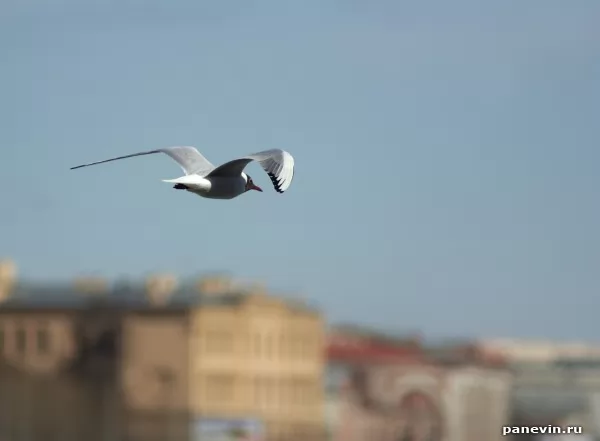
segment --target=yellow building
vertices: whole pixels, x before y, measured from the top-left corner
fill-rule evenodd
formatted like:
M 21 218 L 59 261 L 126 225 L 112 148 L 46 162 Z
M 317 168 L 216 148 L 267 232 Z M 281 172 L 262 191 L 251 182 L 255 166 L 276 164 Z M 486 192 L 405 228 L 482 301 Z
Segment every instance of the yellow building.
M 205 298 L 200 307 L 185 310 L 186 319 L 182 321 L 178 313 L 169 318 L 163 311 L 159 315 L 147 310 L 129 316 L 124 331 L 124 369 L 133 377 L 154 370 L 178 372 L 179 386 L 173 381 L 173 396 L 182 400 L 174 406 L 188 408 L 192 414 L 205 419 L 230 418 L 234 419 L 257 418 L 264 421 L 270 440 L 318 439 L 323 430 L 323 398 L 322 391 L 324 330 L 322 318 L 314 311 L 289 304 L 260 291 L 238 294 L 229 292 L 211 293 L 204 287 Z M 160 386 L 157 377 L 154 381 L 157 393 L 135 384 L 128 388 L 131 409 L 151 409 L 168 405 L 164 400 L 164 394 L 158 393 Z M 162 348 L 169 346 L 169 350 L 152 350 L 153 347 Z
M 14 381 L 16 376 L 31 378 L 38 386 L 44 377 L 53 397 L 44 408 L 42 396 L 31 400 L 44 418 L 44 433 L 70 438 L 105 439 L 97 433 L 110 433 L 117 438 L 148 440 L 153 439 L 194 440 L 196 427 L 219 420 L 239 421 L 252 420 L 264 426 L 267 441 L 322 440 L 324 432 L 322 379 L 324 368 L 324 323 L 319 313 L 307 307 L 270 296 L 261 288 L 236 288 L 224 279 L 207 279 L 195 290 L 179 288 L 171 277 L 149 279 L 143 293 L 140 288 L 123 287 L 100 294 L 89 294 L 100 289 L 97 282 L 86 284 L 80 281 L 75 288 L 59 289 L 61 301 L 50 301 L 48 293 L 38 300 L 33 288 L 18 287 L 0 303 L 0 348 L 3 363 L 0 367 L 0 383 L 26 384 Z M 86 432 L 76 433 L 66 427 L 75 415 L 88 422 Z M 29 348 L 20 352 L 12 350 L 21 335 L 28 335 Z M 44 335 L 44 356 L 35 355 L 40 347 L 36 339 Z M 60 407 L 66 418 L 47 416 Z M 13 399 L 0 391 L 0 406 Z M 85 403 L 100 401 L 105 404 L 89 406 Z M 98 397 L 98 389 L 104 391 L 102 401 Z M 29 409 L 28 418 L 37 418 Z M 96 343 L 103 337 L 103 346 Z

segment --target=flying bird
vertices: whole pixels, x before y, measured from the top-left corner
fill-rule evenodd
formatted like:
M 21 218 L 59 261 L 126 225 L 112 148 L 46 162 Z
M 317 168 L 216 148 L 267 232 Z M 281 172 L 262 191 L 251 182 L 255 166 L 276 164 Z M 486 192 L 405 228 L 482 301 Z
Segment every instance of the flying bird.
M 263 191 L 244 170 L 249 163 L 256 161 L 267 173 L 276 191 L 281 194 L 288 189 L 292 181 L 294 173 L 294 159 L 290 153 L 280 149 L 273 149 L 260 152 L 230 161 L 216 167 L 203 156 L 194 146 L 175 146 L 160 149 L 136 153 L 72 167 L 71 170 L 133 157 L 160 153 L 164 153 L 177 162 L 186 175 L 175 179 L 163 180 L 163 182 L 175 184 L 173 188 L 190 192 L 205 198 L 214 199 L 232 199 L 251 190 L 262 192 Z

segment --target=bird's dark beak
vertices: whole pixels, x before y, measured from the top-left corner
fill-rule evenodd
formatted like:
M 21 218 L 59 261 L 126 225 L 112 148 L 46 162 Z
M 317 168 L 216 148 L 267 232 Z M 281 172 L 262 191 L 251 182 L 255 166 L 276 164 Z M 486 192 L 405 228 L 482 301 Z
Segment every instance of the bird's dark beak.
M 252 183 L 248 183 L 248 190 L 255 190 L 261 192 L 263 192 L 263 190 L 259 187 L 253 183 L 251 182 Z

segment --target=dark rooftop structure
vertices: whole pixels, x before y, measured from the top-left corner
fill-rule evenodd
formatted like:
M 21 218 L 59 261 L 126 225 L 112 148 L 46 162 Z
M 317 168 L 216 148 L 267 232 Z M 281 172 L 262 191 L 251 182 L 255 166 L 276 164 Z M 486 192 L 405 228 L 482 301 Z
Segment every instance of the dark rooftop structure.
M 0 305 L 0 309 L 83 309 L 102 306 L 124 308 L 153 308 L 157 306 L 149 295 L 148 290 L 143 283 L 117 283 L 102 290 L 91 291 L 71 283 L 49 285 L 21 283 L 11 288 L 4 300 Z M 254 292 L 240 288 L 235 288 L 217 295 L 200 291 L 195 283 L 187 283 L 170 292 L 165 302 L 158 305 L 163 308 L 179 309 L 212 305 L 230 305 L 243 303 L 246 298 Z M 317 309 L 301 299 L 278 297 L 291 308 L 304 311 Z

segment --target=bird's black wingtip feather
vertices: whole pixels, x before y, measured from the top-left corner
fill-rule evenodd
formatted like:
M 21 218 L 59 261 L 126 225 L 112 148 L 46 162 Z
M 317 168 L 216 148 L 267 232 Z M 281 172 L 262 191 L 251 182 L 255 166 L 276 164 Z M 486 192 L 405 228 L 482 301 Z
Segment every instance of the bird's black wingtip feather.
M 267 172 L 268 176 L 269 176 L 276 191 L 277 192 L 281 194 L 284 192 L 281 188 L 281 184 L 274 174 L 270 172 Z

